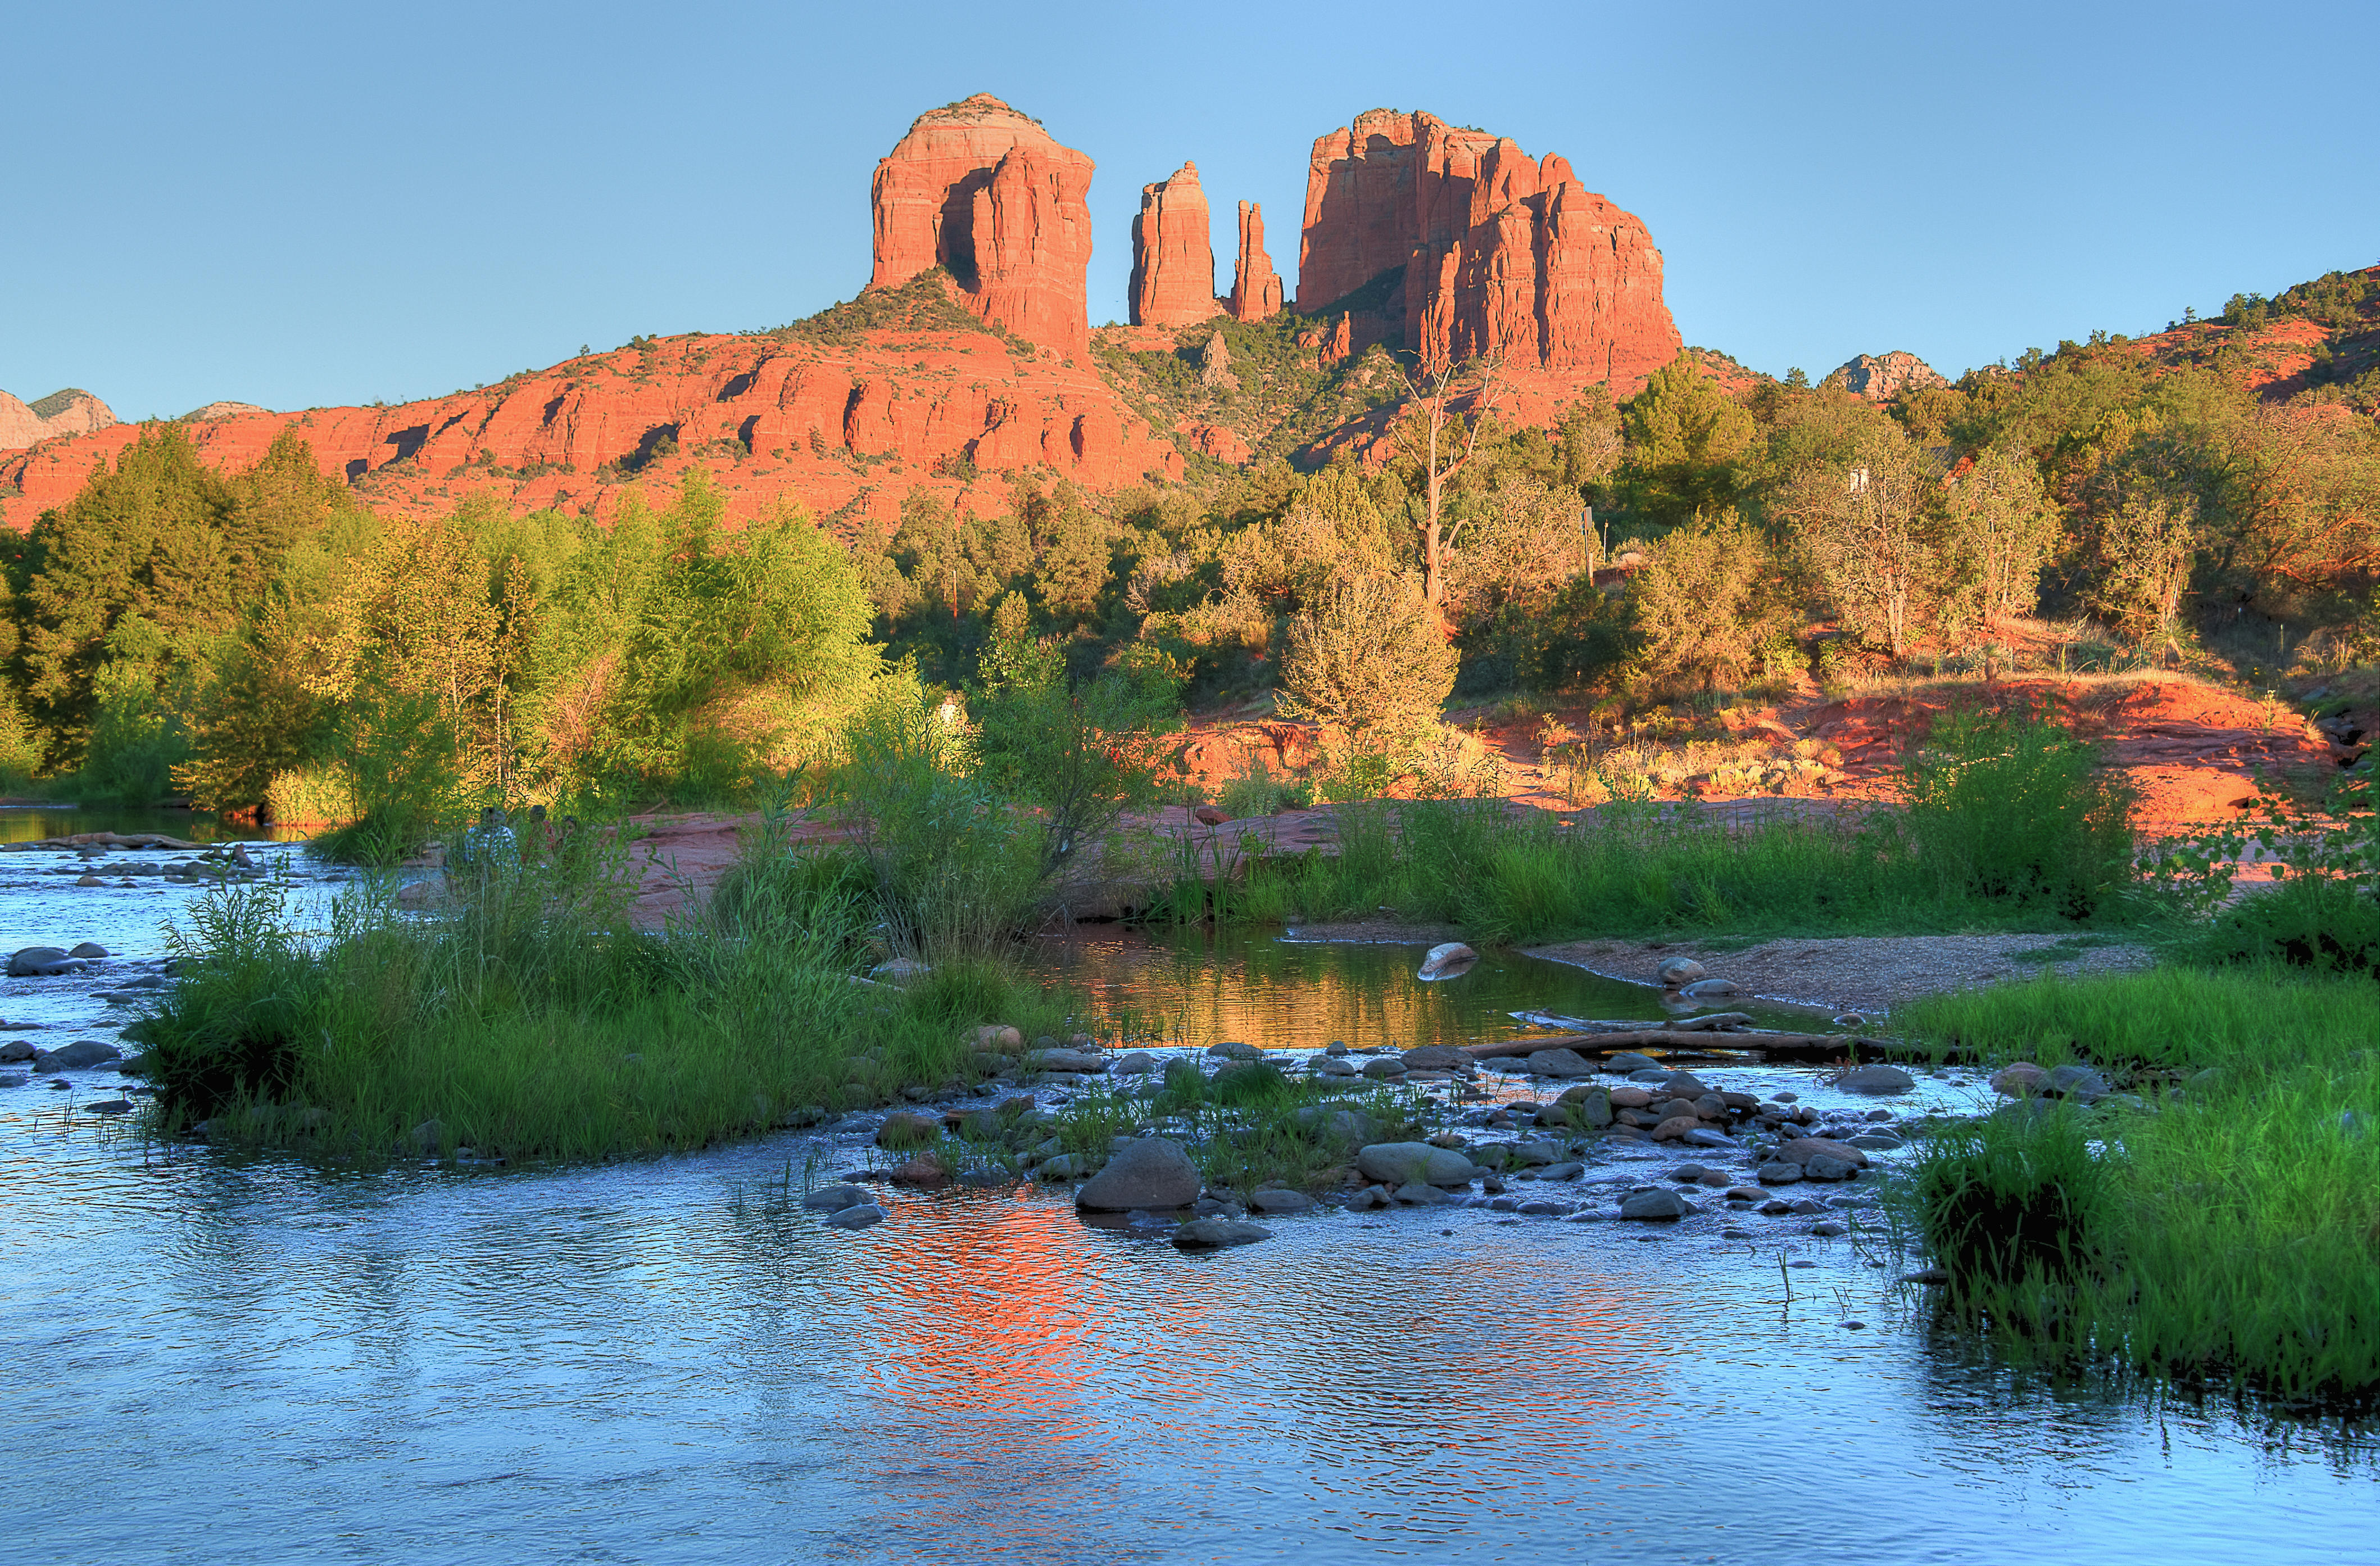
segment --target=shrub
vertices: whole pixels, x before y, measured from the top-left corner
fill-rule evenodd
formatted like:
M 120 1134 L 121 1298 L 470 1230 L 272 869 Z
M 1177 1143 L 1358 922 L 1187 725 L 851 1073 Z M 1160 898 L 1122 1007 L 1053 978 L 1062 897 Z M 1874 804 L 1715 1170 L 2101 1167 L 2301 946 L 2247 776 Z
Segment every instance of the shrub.
M 2043 907 L 2072 920 L 2089 917 L 2131 879 L 2133 852 L 2131 819 L 2135 795 L 2121 777 L 2100 771 L 2095 749 L 2052 723 L 2023 713 L 1946 712 L 1925 741 L 1903 756 L 1901 781 L 1909 807 L 1900 823 L 1917 856 L 1946 891 L 1985 900 Z
M 1292 621 L 1290 650 L 1281 666 L 1283 711 L 1342 729 L 1357 738 L 1419 729 L 1434 722 L 1453 685 L 1458 657 L 1446 640 L 1437 616 L 1405 580 L 1372 573 L 1330 585 Z

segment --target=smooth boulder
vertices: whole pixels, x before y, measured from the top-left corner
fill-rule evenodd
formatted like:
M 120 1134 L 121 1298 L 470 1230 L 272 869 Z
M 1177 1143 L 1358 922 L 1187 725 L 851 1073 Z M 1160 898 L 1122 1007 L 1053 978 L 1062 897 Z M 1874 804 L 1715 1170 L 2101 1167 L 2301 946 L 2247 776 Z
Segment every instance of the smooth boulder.
M 1622 1219 L 1645 1221 L 1675 1221 L 1697 1211 L 1695 1207 L 1672 1191 L 1652 1188 L 1629 1193 L 1621 1202 L 1620 1214 Z
M 1411 1183 L 1447 1187 L 1467 1185 L 1478 1171 L 1465 1156 L 1420 1142 L 1377 1143 L 1361 1148 L 1357 1153 L 1356 1167 L 1365 1179 L 1394 1188 Z
M 1864 1152 L 1850 1144 L 1825 1138 L 1804 1137 L 1781 1142 L 1777 1151 L 1779 1160 L 1805 1166 L 1815 1158 L 1830 1158 L 1858 1168 L 1865 1168 L 1869 1161 Z
M 1913 1091 L 1917 1085 L 1915 1076 L 1898 1066 L 1878 1063 L 1859 1066 L 1844 1073 L 1835 1085 L 1845 1091 L 1872 1096 L 1889 1096 Z
M 1707 969 L 1696 960 L 1686 957 L 1675 957 L 1663 962 L 1658 971 L 1660 982 L 1667 989 L 1677 989 L 1706 977 Z
M 1271 1214 L 1297 1213 L 1310 1210 L 1317 1205 L 1314 1198 L 1301 1192 L 1287 1189 L 1267 1188 L 1250 1194 L 1247 1204 L 1252 1211 Z
M 77 965 L 64 949 L 46 946 L 34 946 L 18 950 L 9 956 L 6 971 L 9 977 L 47 977 L 74 971 Z
M 846 1184 L 825 1186 L 810 1193 L 802 1200 L 804 1209 L 829 1213 L 872 1201 L 872 1195 L 863 1188 Z
M 1076 1207 L 1088 1211 L 1126 1212 L 1135 1209 L 1167 1210 L 1187 1207 L 1197 1200 L 1204 1181 L 1182 1146 L 1167 1139 L 1152 1137 L 1128 1142 L 1118 1148 L 1103 1169 L 1076 1192 Z
M 121 1051 L 116 1046 L 95 1040 L 76 1040 L 56 1050 L 38 1051 L 33 1059 L 36 1072 L 48 1073 L 82 1069 L 121 1059 Z
M 1566 1079 L 1592 1075 L 1597 1068 L 1574 1051 L 1566 1048 L 1537 1050 L 1525 1057 L 1525 1064 L 1530 1074 Z
M 1408 1069 L 1435 1071 L 1460 1070 L 1469 1067 L 1473 1062 L 1468 1051 L 1447 1046 L 1422 1046 L 1403 1051 L 1399 1058 Z
M 1682 998 L 1692 1000 L 1706 1000 L 1730 998 L 1742 993 L 1742 988 L 1730 980 L 1718 977 L 1705 977 L 1682 986 L 1677 992 Z
M 1419 979 L 1429 981 L 1456 977 L 1469 970 L 1477 962 L 1477 953 L 1462 942 L 1445 942 L 1433 947 L 1426 953 L 1418 973 Z
M 870 1226 L 889 1217 L 887 1209 L 870 1201 L 844 1207 L 829 1214 L 823 1220 L 827 1226 L 848 1230 L 856 1230 Z
M 1106 1073 L 1110 1066 L 1109 1058 L 1102 1053 L 1061 1048 L 1038 1050 L 1028 1060 L 1027 1064 L 1041 1071 L 1075 1074 L 1094 1074 Z

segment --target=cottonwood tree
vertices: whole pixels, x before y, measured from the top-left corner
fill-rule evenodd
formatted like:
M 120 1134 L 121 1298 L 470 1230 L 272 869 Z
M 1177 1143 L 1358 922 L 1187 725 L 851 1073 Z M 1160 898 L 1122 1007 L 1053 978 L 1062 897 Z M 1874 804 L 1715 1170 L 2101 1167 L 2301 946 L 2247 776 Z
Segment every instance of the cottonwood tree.
M 1505 392 L 1500 358 L 1492 356 L 1405 371 L 1411 402 L 1391 433 L 1401 460 L 1411 471 L 1413 483 L 1418 489 L 1423 600 L 1435 612 L 1445 602 L 1448 574 L 1455 541 L 1444 514 L 1448 485 L 1476 459 L 1495 407 Z M 1467 398 L 1467 411 L 1457 411 L 1454 403 Z
M 1842 624 L 1866 640 L 1901 657 L 1913 638 L 1939 567 L 1937 511 L 1943 489 L 1928 455 L 1897 435 L 1863 441 L 1850 462 L 1815 467 L 1788 484 L 1783 509 L 1793 524 L 1799 541 Z
M 2060 540 L 2059 517 L 2041 481 L 2038 468 L 2027 454 L 2010 447 L 1992 447 L 1948 488 L 1945 544 L 1957 576 L 1971 597 L 1975 615 L 1986 627 L 2028 614 L 2038 605 L 2040 575 Z

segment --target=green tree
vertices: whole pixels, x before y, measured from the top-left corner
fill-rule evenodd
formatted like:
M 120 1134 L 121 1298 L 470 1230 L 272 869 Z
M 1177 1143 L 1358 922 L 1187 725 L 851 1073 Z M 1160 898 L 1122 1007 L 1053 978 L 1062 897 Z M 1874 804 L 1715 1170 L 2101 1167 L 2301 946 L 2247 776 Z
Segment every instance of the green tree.
M 2043 485 L 2037 467 L 2026 454 L 2010 447 L 1990 447 L 1948 490 L 1945 544 L 1956 582 L 1972 598 L 1975 617 L 1987 626 L 2032 613 L 2037 608 L 2041 573 L 2061 540 L 2060 519 Z
M 1767 651 L 1790 627 L 1779 588 L 1777 561 L 1762 533 L 1731 510 L 1712 517 L 1698 517 L 1652 545 L 1629 586 L 1636 674 L 1657 687 L 1708 687 L 1740 685 L 1756 669 Z
M 1370 574 L 1349 577 L 1328 587 L 1291 620 L 1289 651 L 1281 669 L 1282 710 L 1344 730 L 1360 741 L 1380 734 L 1392 739 L 1435 723 L 1455 680 L 1457 655 L 1446 639 L 1438 613 L 1411 579 Z
M 1683 522 L 1699 510 L 1717 509 L 1734 494 L 1735 465 L 1752 445 L 1755 428 L 1751 415 L 1718 388 L 1691 352 L 1682 352 L 1676 359 L 1652 373 L 1645 387 L 1623 407 L 1622 424 L 1627 448 L 1629 504 L 1648 521 L 1670 525 Z

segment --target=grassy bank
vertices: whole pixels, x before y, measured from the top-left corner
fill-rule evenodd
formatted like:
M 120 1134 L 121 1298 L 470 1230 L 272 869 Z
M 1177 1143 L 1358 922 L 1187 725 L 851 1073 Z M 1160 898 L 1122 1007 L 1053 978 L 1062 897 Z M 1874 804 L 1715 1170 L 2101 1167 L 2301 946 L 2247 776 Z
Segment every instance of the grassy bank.
M 852 981 L 871 959 L 869 907 L 832 877 L 783 874 L 782 844 L 759 844 L 708 914 L 659 935 L 630 928 L 617 853 L 589 834 L 577 852 L 480 880 L 459 878 L 452 901 L 421 916 L 398 911 L 384 890 L 343 897 L 328 932 L 300 933 L 271 888 L 227 889 L 199 903 L 176 941 L 186 969 L 154 1013 L 128 1034 L 145 1048 L 164 1133 L 203 1123 L 216 1143 L 297 1146 L 364 1160 L 468 1148 L 483 1158 L 591 1159 L 685 1148 L 986 1079 L 1006 1064 L 971 1043 L 977 1024 L 1016 1025 L 1028 1038 L 1055 1027 L 1062 1007 L 995 960 L 960 957 L 900 988 Z
M 1458 923 L 1473 941 L 1511 942 L 1566 938 L 1719 932 L 1742 937 L 2055 929 L 2136 921 L 2152 910 L 2134 897 L 2129 794 L 2062 728 L 2024 716 L 1976 715 L 1949 719 L 1904 763 L 1905 810 L 1736 825 L 1658 802 L 1612 802 L 1575 823 L 1494 800 L 1372 801 L 1342 808 L 1337 854 L 1269 856 L 1251 852 L 1209 882 L 1184 863 L 1163 913 L 1251 922 L 1358 917 Z
M 2143 975 L 2042 981 L 1934 997 L 1908 1007 L 1901 1019 L 1915 1038 L 1978 1050 L 1986 1061 L 2089 1062 L 2131 1082 L 2146 1108 L 2040 1101 L 1937 1132 L 1898 1195 L 1903 1209 L 1949 1274 L 1949 1312 L 2023 1354 L 2107 1365 L 2190 1385 L 2236 1384 L 2291 1397 L 2368 1401 L 2380 1395 L 2380 993 L 2367 979 L 2168 969 Z

